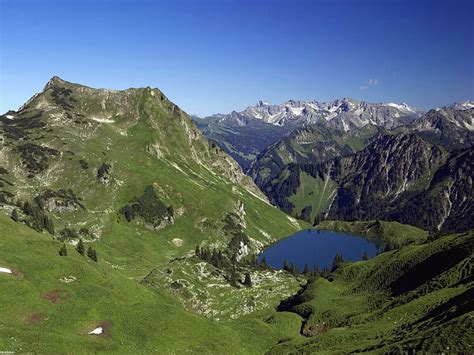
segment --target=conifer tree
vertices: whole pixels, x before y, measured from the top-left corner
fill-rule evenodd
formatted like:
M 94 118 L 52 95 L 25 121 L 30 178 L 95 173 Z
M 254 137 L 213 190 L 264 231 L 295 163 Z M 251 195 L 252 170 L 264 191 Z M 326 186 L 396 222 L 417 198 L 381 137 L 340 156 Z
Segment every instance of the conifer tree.
M 197 245 L 195 249 L 195 254 L 197 257 L 201 257 L 201 251 L 199 246 Z
M 263 256 L 260 263 L 260 266 L 264 268 L 267 268 L 268 266 L 266 259 L 266 258 L 267 257 Z
M 92 259 L 94 262 L 98 262 L 98 259 L 97 254 L 95 249 L 93 249 Z
M 308 274 L 309 272 L 309 267 L 307 263 L 304 265 L 304 269 L 303 272 L 304 274 Z
M 330 271 L 333 271 L 337 269 L 343 262 L 343 259 L 342 254 L 336 253 L 336 254 L 333 261 L 332 270 Z
M 64 242 L 59 250 L 59 255 L 62 256 L 67 256 L 67 249 L 65 244 Z
M 54 225 L 53 221 L 50 219 L 45 215 L 43 219 L 43 225 L 47 232 L 48 232 L 52 235 L 54 235 L 55 232 Z
M 90 245 L 87 250 L 87 256 L 92 260 L 95 262 L 99 261 L 97 259 L 97 255 L 95 249 L 93 249 Z
M 236 287 L 237 287 L 237 276 L 236 272 L 235 265 L 232 265 L 230 272 L 229 278 L 229 282 L 231 286 Z
M 362 257 L 362 260 L 368 260 L 369 259 L 369 255 L 368 255 L 367 251 L 365 251 Z
M 252 286 L 252 283 L 250 274 L 247 272 L 245 275 L 244 281 L 243 283 L 244 285 L 249 287 Z
M 81 254 L 82 255 L 84 255 L 85 251 L 85 249 L 82 239 L 79 239 L 79 241 L 76 247 L 77 252 Z
M 17 209 L 14 209 L 11 214 L 11 217 L 13 221 L 18 222 L 19 218 Z

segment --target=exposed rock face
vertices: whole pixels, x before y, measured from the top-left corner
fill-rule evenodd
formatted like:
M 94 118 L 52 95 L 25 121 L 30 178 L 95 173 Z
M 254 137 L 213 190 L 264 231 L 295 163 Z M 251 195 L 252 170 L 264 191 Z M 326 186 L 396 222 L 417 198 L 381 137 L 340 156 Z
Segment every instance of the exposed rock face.
M 319 164 L 289 164 L 278 177 L 278 184 L 274 183 L 265 191 L 269 194 L 271 201 L 292 213 L 295 206 L 287 199 L 295 194 L 301 182 L 300 174 L 305 173 L 324 182 L 328 178 L 337 186 L 337 192 L 330 203 L 326 214 L 327 218 L 348 220 L 359 219 L 365 220 L 376 219 L 395 220 L 434 231 L 449 232 L 466 230 L 474 227 L 473 212 L 472 169 L 474 165 L 472 149 L 450 153 L 441 147 L 430 144 L 415 134 L 383 135 L 363 150 L 346 157 L 333 159 Z M 312 191 L 319 196 L 318 186 L 314 186 Z
M 428 144 L 420 138 L 414 135 L 402 135 L 392 136 L 386 134 L 362 151 L 355 154 L 345 161 L 348 172 L 341 182 L 342 186 L 356 184 L 357 188 L 356 199 L 360 200 L 364 196 L 374 194 L 380 194 L 385 197 L 390 196 L 395 198 L 405 191 L 415 182 L 429 172 L 436 168 L 442 163 L 445 154 L 438 147 Z
M 471 101 L 463 104 L 456 104 L 439 109 L 431 110 L 424 116 L 414 122 L 413 125 L 414 130 L 427 140 L 433 143 L 442 145 L 450 149 L 456 149 L 470 147 L 474 144 L 474 105 Z

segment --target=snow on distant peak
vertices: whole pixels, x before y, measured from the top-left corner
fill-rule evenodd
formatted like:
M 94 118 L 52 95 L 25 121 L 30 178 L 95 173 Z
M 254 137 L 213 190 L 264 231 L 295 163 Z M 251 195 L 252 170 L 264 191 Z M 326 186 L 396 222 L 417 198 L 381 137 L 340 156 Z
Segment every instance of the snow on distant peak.
M 452 104 L 448 106 L 442 107 L 442 109 L 449 108 L 459 110 L 468 110 L 474 108 L 474 101 L 464 101 L 466 102 L 459 103 L 457 102 Z
M 395 104 L 397 103 L 388 103 L 385 105 L 390 106 L 396 108 L 402 111 L 416 112 L 415 111 L 415 110 L 407 104 L 405 103 Z
M 461 106 L 467 109 L 469 109 L 474 108 L 474 101 L 467 101 L 463 103 L 462 102 Z

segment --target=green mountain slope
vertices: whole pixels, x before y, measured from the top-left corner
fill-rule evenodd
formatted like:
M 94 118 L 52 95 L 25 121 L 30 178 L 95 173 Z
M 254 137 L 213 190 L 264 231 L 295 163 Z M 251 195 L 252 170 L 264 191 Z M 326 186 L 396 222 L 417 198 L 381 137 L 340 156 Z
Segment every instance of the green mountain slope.
M 463 353 L 472 351 L 473 301 L 473 268 L 474 236 L 472 232 L 447 236 L 427 244 L 407 246 L 399 250 L 381 254 L 370 260 L 341 265 L 328 279 L 320 278 L 312 279 L 301 292 L 280 305 L 281 310 L 293 311 L 306 319 L 300 332 L 307 337 L 295 337 L 273 347 L 269 353 L 281 354 L 292 353 L 380 353 L 419 352 L 439 353 L 444 352 Z
M 129 352 L 163 350 L 171 352 L 200 351 L 221 353 L 233 348 L 245 352 L 261 352 L 281 336 L 282 329 L 293 328 L 295 315 L 280 316 L 286 322 L 269 325 L 250 315 L 260 312 L 274 313 L 272 307 L 299 288 L 299 281 L 286 273 L 260 269 L 251 265 L 252 257 L 264 246 L 305 226 L 268 203 L 265 197 L 229 156 L 204 138 L 189 118 L 157 89 L 99 90 L 67 82 L 55 77 L 18 112 L 11 111 L 0 117 L 0 207 L 4 213 L 0 223 L 1 267 L 15 269 L 21 277 L 0 274 L 2 285 L 2 306 L 1 349 L 44 352 L 78 350 L 103 350 Z M 219 268 L 195 256 L 196 245 L 221 253 L 224 265 Z M 225 298 L 243 303 L 239 309 L 226 309 L 218 302 L 202 302 L 202 294 L 193 291 L 201 288 L 213 299 Z M 98 263 L 78 254 L 73 247 L 81 239 L 97 252 Z M 247 271 L 252 274 L 254 287 L 245 287 L 240 283 Z M 103 323 L 106 336 L 93 336 L 86 333 Z M 229 285 L 229 264 L 234 264 L 235 288 Z M 64 241 L 69 255 L 63 258 L 57 253 Z M 279 293 L 261 293 L 260 289 L 276 287 Z M 65 299 L 52 304 L 48 299 L 64 295 Z M 248 345 L 238 346 L 243 338 Z

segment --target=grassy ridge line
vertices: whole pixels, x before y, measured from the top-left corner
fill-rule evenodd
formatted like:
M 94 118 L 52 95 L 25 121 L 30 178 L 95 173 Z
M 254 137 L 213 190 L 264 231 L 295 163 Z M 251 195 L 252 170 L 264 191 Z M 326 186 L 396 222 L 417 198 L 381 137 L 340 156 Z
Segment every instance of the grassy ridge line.
M 416 227 L 392 221 L 370 220 L 372 221 L 353 221 L 325 220 L 327 221 L 322 221 L 314 228 L 325 230 L 329 230 L 361 234 L 380 239 L 386 244 L 393 247 L 399 247 L 410 244 L 420 244 L 426 242 L 428 238 L 428 232 Z

